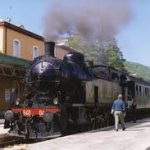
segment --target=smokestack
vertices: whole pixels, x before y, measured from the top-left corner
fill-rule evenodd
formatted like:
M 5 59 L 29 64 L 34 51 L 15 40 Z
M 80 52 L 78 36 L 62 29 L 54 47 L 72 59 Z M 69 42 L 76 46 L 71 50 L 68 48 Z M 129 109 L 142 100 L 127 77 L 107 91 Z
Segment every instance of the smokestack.
M 45 55 L 49 55 L 54 57 L 54 52 L 55 46 L 55 42 L 49 41 L 51 42 L 45 42 Z

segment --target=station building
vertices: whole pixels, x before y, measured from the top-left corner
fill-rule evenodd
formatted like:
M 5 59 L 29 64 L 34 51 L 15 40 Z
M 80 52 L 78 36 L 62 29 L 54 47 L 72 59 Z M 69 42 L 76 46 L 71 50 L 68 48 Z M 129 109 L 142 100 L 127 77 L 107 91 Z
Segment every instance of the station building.
M 0 20 L 0 117 L 2 112 L 9 109 L 10 108 L 14 105 L 14 100 L 23 98 L 24 88 L 24 83 L 23 81 L 25 74 L 27 68 L 30 67 L 32 60 L 37 57 L 44 54 L 45 52 L 44 37 L 41 36 L 25 29 L 24 26 L 17 26 L 8 22 Z M 63 59 L 63 56 L 70 51 L 74 50 L 73 49 L 67 46 L 63 45 L 56 45 L 54 53 L 55 58 Z
M 55 57 L 61 59 L 63 59 L 64 55 L 69 52 L 71 51 L 75 51 L 75 50 L 65 45 L 56 45 L 54 52 Z
M 23 95 L 24 88 L 24 84 L 23 80 L 25 73 L 26 69 L 30 66 L 31 62 L 34 58 L 44 54 L 44 38 L 41 36 L 27 30 L 22 26 L 17 26 L 5 21 L 0 21 L 0 113 L 8 109 L 12 106 L 14 102 L 13 100 L 19 98 L 17 99 L 22 99 Z
M 0 52 L 6 55 L 12 56 L 25 59 L 28 60 L 32 60 L 36 57 L 44 54 L 44 39 L 43 37 L 36 34 L 27 30 L 22 26 L 16 26 L 7 22 L 3 21 L 1 21 L 0 24 Z

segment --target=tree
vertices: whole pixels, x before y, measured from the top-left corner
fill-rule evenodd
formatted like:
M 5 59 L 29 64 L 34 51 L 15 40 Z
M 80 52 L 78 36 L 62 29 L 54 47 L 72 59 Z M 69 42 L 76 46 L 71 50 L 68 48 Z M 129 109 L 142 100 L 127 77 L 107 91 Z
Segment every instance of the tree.
M 68 46 L 69 46 L 84 54 L 85 58 L 85 60 L 89 61 L 93 61 L 94 63 L 101 64 L 99 63 L 104 64 L 104 62 L 99 61 L 104 59 L 101 59 L 105 57 L 102 57 L 102 56 L 104 52 L 100 46 L 100 44 L 96 42 L 90 41 L 86 41 L 83 39 L 81 39 L 77 36 L 71 36 L 68 40 Z M 101 54 L 101 58 L 100 56 Z
M 123 63 L 124 61 L 122 52 L 120 50 L 117 45 L 117 42 L 113 39 L 109 41 L 99 41 L 101 40 L 93 41 L 86 41 L 82 39 L 81 39 L 77 36 L 73 35 L 75 36 L 71 36 L 68 40 L 68 45 L 73 48 L 84 54 L 85 58 L 85 60 L 91 61 L 96 64 L 99 64 L 108 65 L 115 68 L 120 69 L 124 69 L 124 65 Z
M 76 36 L 72 36 L 70 37 L 69 37 L 68 41 L 68 45 L 73 48 L 78 50 L 79 48 L 79 44 L 80 44 L 79 40 Z
M 116 43 L 111 43 L 113 44 L 108 45 L 107 51 L 108 65 L 115 68 L 123 70 L 125 68 L 124 63 L 125 59 L 123 59 L 123 55 L 119 48 L 118 47 Z

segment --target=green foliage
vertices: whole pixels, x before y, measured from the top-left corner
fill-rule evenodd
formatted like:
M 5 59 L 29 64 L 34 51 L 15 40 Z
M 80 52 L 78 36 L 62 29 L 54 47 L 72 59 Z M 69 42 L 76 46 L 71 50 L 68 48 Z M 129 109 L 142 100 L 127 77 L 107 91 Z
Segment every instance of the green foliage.
M 124 68 L 124 63 L 122 63 L 126 60 L 123 59 L 123 54 L 122 53 L 117 46 L 117 44 L 113 44 L 115 43 L 111 44 L 110 44 L 107 49 L 108 63 L 109 66 L 119 69 L 123 70 Z
M 75 49 L 79 49 L 79 39 L 76 37 L 70 37 L 68 41 L 69 46 Z
M 80 52 L 84 54 L 85 58 L 85 60 L 89 60 L 95 62 L 95 64 L 98 60 L 98 49 L 96 45 L 91 42 L 86 42 L 85 40 L 81 40 L 78 36 L 73 36 L 69 38 L 68 41 L 68 45 L 74 49 L 75 49 Z
M 132 75 L 134 75 L 138 77 L 142 78 L 146 80 L 149 80 L 150 82 L 150 67 L 142 65 L 142 64 L 137 63 L 133 62 L 128 62 L 128 61 L 124 63 L 125 67 L 126 70 Z
M 89 42 L 79 39 L 79 37 L 77 36 L 73 36 L 69 38 L 68 43 L 69 46 L 81 52 L 85 55 L 85 59 L 89 61 L 93 61 L 95 64 L 99 64 L 108 65 L 115 68 L 120 69 L 124 69 L 124 65 L 123 63 L 124 61 L 122 53 L 117 46 L 117 44 L 115 40 L 114 39 L 110 41 L 105 42 L 99 41 L 94 42 L 92 41 L 87 41 Z

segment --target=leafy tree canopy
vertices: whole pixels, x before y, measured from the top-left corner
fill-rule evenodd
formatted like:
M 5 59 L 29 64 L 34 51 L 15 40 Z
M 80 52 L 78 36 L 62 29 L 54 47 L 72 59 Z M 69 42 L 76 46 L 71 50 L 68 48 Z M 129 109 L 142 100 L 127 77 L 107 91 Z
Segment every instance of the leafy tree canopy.
M 116 41 L 113 39 L 109 41 L 90 41 L 86 41 L 82 39 L 81 39 L 77 36 L 71 36 L 68 40 L 68 45 L 73 48 L 79 51 L 85 55 L 85 59 L 91 61 L 96 64 L 99 64 L 108 65 L 112 67 L 120 69 L 124 69 L 124 65 L 123 63 L 124 61 L 122 53 L 118 47 Z

